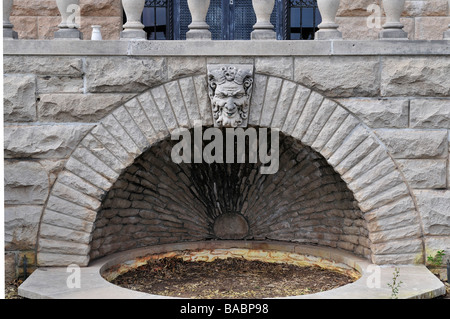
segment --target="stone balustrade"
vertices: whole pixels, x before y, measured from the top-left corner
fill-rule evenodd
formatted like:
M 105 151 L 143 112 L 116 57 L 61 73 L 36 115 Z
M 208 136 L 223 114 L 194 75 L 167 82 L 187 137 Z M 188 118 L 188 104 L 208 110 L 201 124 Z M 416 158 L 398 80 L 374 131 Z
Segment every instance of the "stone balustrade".
M 54 33 L 54 37 L 60 39 L 82 39 L 83 37 L 76 22 L 77 17 L 80 17 L 80 0 L 55 0 L 62 20 L 58 26 L 59 30 Z M 408 39 L 408 33 L 403 30 L 404 25 L 400 20 L 402 13 L 405 9 L 405 0 L 382 0 L 381 3 L 384 9 L 386 18 L 379 35 L 379 39 Z M 341 0 L 317 0 L 318 7 L 322 17 L 322 21 L 316 34 L 315 40 L 333 40 L 342 39 L 342 33 L 338 30 L 339 26 L 336 22 L 336 17 L 341 5 Z M 146 39 L 146 33 L 141 22 L 141 17 L 145 4 L 145 0 L 123 0 L 122 4 L 127 20 L 120 35 L 120 39 Z M 210 40 L 212 35 L 206 22 L 206 17 L 211 0 L 188 0 L 188 6 L 193 20 L 185 37 L 189 40 Z M 274 8 L 275 0 L 252 0 L 253 6 L 257 20 L 251 35 L 251 40 L 259 40 L 276 39 L 274 27 L 270 22 L 270 16 Z M 4 39 L 17 39 L 17 32 L 13 31 L 13 25 L 9 20 L 14 0 L 4 0 L 3 5 L 3 30 Z M 446 40 L 450 39 L 450 24 L 448 29 L 442 37 Z M 448 6 L 450 11 L 450 0 Z

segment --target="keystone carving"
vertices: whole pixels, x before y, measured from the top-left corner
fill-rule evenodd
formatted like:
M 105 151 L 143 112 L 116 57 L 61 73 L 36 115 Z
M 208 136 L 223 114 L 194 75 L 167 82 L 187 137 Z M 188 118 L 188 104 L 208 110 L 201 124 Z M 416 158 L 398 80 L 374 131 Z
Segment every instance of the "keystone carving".
M 214 127 L 227 127 L 231 128 L 242 127 L 247 127 L 248 123 L 249 108 L 253 85 L 253 65 L 208 65 L 208 88 L 211 101 L 214 123 Z

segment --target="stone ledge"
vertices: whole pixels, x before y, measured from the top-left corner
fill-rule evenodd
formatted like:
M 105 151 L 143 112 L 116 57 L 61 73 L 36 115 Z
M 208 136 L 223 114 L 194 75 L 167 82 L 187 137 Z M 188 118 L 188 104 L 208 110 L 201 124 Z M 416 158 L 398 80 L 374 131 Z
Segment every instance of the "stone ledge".
M 270 242 L 228 241 L 218 241 L 214 242 L 199 242 L 159 245 L 122 252 L 94 261 L 87 267 L 80 268 L 81 282 L 81 288 L 71 289 L 67 287 L 67 280 L 72 272 L 67 272 L 67 268 L 42 268 L 37 270 L 20 286 L 18 291 L 21 296 L 34 299 L 169 299 L 173 298 L 133 291 L 113 285 L 104 279 L 101 275 L 107 268 L 146 255 L 177 250 L 196 249 L 217 249 L 238 248 L 272 250 L 291 252 L 328 259 L 347 265 L 359 271 L 362 275 L 356 282 L 333 290 L 309 295 L 288 297 L 290 299 L 386 299 L 390 298 L 391 289 L 386 285 L 391 281 L 395 266 L 376 266 L 361 258 L 340 250 L 315 246 L 300 245 L 293 243 Z M 445 286 L 424 266 L 403 265 L 397 266 L 400 270 L 400 277 L 403 282 L 398 297 L 402 299 L 420 299 L 433 298 L 445 294 Z M 373 283 L 374 269 L 380 269 L 380 281 L 379 288 L 368 288 L 368 282 Z
M 278 41 L 274 40 L 256 41 L 134 41 L 118 41 L 114 40 L 106 41 L 35 40 L 3 41 L 4 55 L 55 55 L 78 56 L 198 56 L 292 56 L 367 55 L 447 55 L 450 50 L 450 40 L 435 40 L 431 41 L 425 40 L 403 41 L 387 40 L 353 41 L 349 40 L 339 41 L 300 41 L 290 40 Z

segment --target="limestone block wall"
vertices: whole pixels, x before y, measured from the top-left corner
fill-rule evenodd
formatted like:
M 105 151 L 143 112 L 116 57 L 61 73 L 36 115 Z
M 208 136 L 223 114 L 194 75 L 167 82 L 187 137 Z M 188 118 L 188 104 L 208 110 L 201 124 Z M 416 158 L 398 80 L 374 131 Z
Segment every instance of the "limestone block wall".
M 14 30 L 17 31 L 20 39 L 54 39 L 54 32 L 58 30 L 58 25 L 61 21 L 58 9 L 55 0 L 14 0 L 13 8 L 10 20 L 14 26 Z M 102 36 L 104 40 L 115 40 L 119 39 L 119 34 L 122 29 L 122 8 L 120 0 L 80 0 L 80 20 L 76 22 L 79 23 L 81 32 L 86 40 L 91 38 L 92 29 L 91 25 L 102 25 Z
M 448 0 L 407 0 L 401 20 L 410 39 L 421 40 L 441 40 L 443 32 L 447 30 L 450 21 L 448 4 Z M 385 19 L 381 0 L 342 0 L 338 13 L 337 20 L 344 39 L 361 40 L 368 40 L 377 39 L 378 34 Z M 59 14 L 54 0 L 15 0 L 11 20 L 21 39 L 53 39 L 53 33 L 57 30 L 57 26 L 60 22 Z M 91 25 L 97 24 L 102 26 L 103 40 L 118 40 L 122 26 L 122 10 L 120 0 L 80 0 L 81 13 L 80 25 L 85 39 L 90 39 L 92 29 Z M 377 18 L 380 18 L 380 23 L 375 23 Z
M 437 40 L 442 39 L 442 35 L 450 22 L 448 3 L 444 0 L 406 0 L 404 9 L 401 20 L 404 25 L 404 29 L 408 34 L 408 38 L 414 40 Z M 340 26 L 340 30 L 343 34 L 343 38 L 348 39 L 358 39 L 360 40 L 377 39 L 378 33 L 381 29 L 380 25 L 384 24 L 385 18 L 381 0 L 342 0 L 336 21 Z M 380 18 L 380 12 L 381 17 L 378 24 L 376 18 Z
M 361 210 L 367 232 L 365 244 L 376 264 L 424 262 L 426 256 L 443 249 L 450 253 L 450 167 L 449 163 L 450 125 L 450 62 L 448 41 L 426 42 L 369 42 L 347 41 L 314 43 L 266 42 L 250 45 L 243 41 L 233 43 L 173 42 L 162 43 L 117 41 L 85 45 L 69 41 L 17 41 L 5 43 L 4 54 L 5 253 L 7 280 L 19 274 L 24 255 L 30 265 L 59 265 L 72 262 L 89 263 L 89 254 L 102 248 L 90 246 L 95 235 L 95 222 L 103 200 L 120 175 L 155 141 L 149 132 L 136 130 L 145 123 L 136 102 L 151 91 L 156 100 L 165 103 L 158 106 L 164 118 L 149 117 L 153 128 L 175 116 L 173 123 L 183 123 L 179 101 L 188 112 L 193 112 L 192 104 L 200 111 L 188 115 L 206 119 L 211 118 L 206 86 L 206 64 L 231 63 L 254 64 L 255 87 L 250 114 L 251 124 L 278 127 L 321 153 L 351 191 Z M 301 108 L 312 95 L 300 120 Z M 157 99 L 158 92 L 167 99 Z M 167 123 L 162 130 L 167 133 Z

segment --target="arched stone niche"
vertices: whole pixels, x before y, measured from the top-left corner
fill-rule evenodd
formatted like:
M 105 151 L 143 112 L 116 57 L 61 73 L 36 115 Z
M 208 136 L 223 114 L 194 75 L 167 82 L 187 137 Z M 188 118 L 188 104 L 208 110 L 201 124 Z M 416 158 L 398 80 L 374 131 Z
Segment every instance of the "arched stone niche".
M 423 262 L 423 237 L 417 210 L 409 188 L 402 175 L 383 144 L 360 120 L 339 104 L 292 81 L 270 76 L 256 74 L 249 114 L 249 126 L 276 128 L 286 137 L 300 144 L 312 154 L 320 155 L 321 161 L 336 172 L 351 193 L 361 213 L 361 219 L 367 232 L 366 241 L 360 248 L 361 253 L 377 264 Z M 103 119 L 82 141 L 72 154 L 51 190 L 41 222 L 38 241 L 38 266 L 62 266 L 72 264 L 86 265 L 99 248 L 91 246 L 96 243 L 95 232 L 104 200 L 135 162 L 158 143 L 167 139 L 171 132 L 180 127 L 193 128 L 196 121 L 200 121 L 206 128 L 213 125 L 205 76 L 195 76 L 172 81 L 149 90 L 132 99 Z M 252 230 L 252 222 L 247 218 L 248 227 Z

